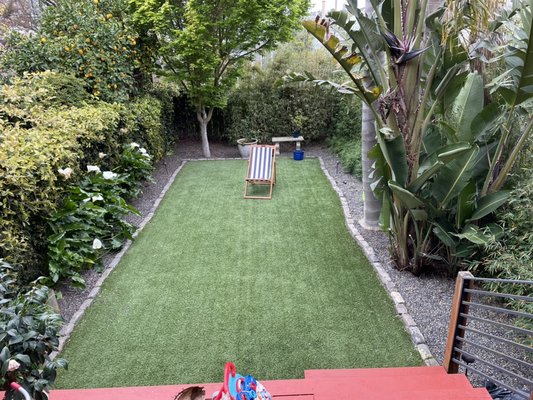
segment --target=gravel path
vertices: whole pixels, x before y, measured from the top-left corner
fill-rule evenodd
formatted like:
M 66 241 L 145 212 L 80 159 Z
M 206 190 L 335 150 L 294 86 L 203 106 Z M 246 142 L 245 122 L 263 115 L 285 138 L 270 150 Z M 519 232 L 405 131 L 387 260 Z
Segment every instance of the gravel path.
M 379 259 L 405 300 L 409 312 L 422 332 L 433 355 L 438 362 L 442 364 L 447 337 L 448 326 L 454 287 L 454 280 L 440 276 L 424 275 L 417 278 L 410 273 L 399 271 L 393 267 L 388 254 L 388 239 L 383 232 L 365 230 L 359 226 L 360 233 L 374 250 Z M 159 164 L 154 172 L 154 183 L 149 183 L 144 186 L 142 195 L 131 203 L 142 213 L 140 217 L 134 216 L 127 218 L 131 223 L 139 224 L 150 209 L 170 177 L 183 160 L 202 157 L 200 143 L 184 139 L 176 145 L 175 152 Z M 338 158 L 330 153 L 324 145 L 305 145 L 306 156 L 321 157 L 328 171 L 346 197 L 353 218 L 357 221 L 363 217 L 362 194 L 362 183 L 351 175 L 345 173 L 339 163 Z M 59 302 L 62 315 L 68 321 L 87 297 L 102 272 L 92 270 L 83 273 L 87 286 L 84 290 L 74 289 L 63 284 L 59 289 L 64 296 Z M 240 156 L 236 147 L 211 142 L 212 156 L 216 158 L 235 158 Z M 104 265 L 108 265 L 113 256 L 109 255 L 104 260 Z

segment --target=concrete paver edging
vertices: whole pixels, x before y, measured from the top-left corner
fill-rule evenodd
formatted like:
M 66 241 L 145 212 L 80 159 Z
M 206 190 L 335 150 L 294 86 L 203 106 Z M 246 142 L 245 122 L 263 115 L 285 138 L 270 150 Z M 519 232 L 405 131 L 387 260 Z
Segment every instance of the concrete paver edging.
M 422 333 L 413 318 L 408 312 L 404 299 L 388 273 L 383 267 L 379 261 L 372 248 L 360 233 L 351 214 L 347 201 L 343 193 L 339 188 L 335 181 L 329 173 L 321 157 L 318 157 L 323 172 L 329 181 L 332 187 L 339 197 L 344 214 L 347 227 L 353 237 L 359 245 L 376 272 L 378 277 L 393 301 L 397 312 L 404 324 L 406 330 L 410 335 L 413 343 L 425 364 L 429 366 L 437 366 L 439 364 L 432 354 Z

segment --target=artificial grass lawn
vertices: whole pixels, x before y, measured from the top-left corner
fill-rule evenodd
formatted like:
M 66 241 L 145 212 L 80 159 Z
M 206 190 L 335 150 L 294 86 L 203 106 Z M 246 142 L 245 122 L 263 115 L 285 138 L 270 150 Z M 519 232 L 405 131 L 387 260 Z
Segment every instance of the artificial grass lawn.
M 304 369 L 403 366 L 421 365 L 421 361 L 373 270 L 349 234 L 344 221 L 339 200 L 314 158 L 301 161 L 278 159 L 278 180 L 272 200 L 247 200 L 242 198 L 247 162 L 243 160 L 189 162 L 180 173 L 153 218 L 106 281 L 100 294 L 80 322 L 61 356 L 69 360 L 69 370 L 61 373 L 56 386 L 63 388 L 79 388 L 213 382 L 222 381 L 225 361 L 233 361 L 240 373 L 252 373 L 259 379 L 303 378 Z

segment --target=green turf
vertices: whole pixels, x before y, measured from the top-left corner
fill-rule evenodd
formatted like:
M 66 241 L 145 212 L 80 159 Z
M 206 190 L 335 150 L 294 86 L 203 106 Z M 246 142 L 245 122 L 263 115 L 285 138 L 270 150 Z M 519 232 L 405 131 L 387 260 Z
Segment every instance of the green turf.
M 180 173 L 153 218 L 106 281 L 100 294 L 81 321 L 62 355 L 70 361 L 69 370 L 60 374 L 57 387 L 72 388 L 151 385 L 222 381 L 225 361 L 233 361 L 240 372 L 252 373 L 259 379 L 303 378 L 304 369 L 403 366 L 420 365 L 420 360 L 375 273 L 351 237 L 345 225 L 339 201 L 315 159 L 300 161 L 280 159 L 278 163 L 278 181 L 272 200 L 246 200 L 242 198 L 246 160 L 189 162 Z

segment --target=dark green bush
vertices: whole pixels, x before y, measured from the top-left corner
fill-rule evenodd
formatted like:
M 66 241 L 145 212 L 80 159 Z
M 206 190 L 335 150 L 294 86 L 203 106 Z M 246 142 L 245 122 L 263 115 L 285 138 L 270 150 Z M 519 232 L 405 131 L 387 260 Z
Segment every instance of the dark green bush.
M 120 145 L 132 142 L 137 142 L 147 150 L 154 158 L 157 161 L 165 156 L 167 149 L 167 145 L 166 141 L 169 136 L 164 133 L 165 124 L 165 118 L 163 115 L 163 102 L 149 95 L 145 95 L 134 99 L 127 107 L 122 108 L 121 115 L 123 119 L 123 126 L 120 131 L 122 134 L 120 138 Z M 119 150 L 115 154 L 122 154 Z
M 481 260 L 471 264 L 471 268 L 475 274 L 502 279 L 533 280 L 533 169 L 529 168 L 522 176 L 522 180 L 518 182 L 508 203 L 498 211 L 497 217 L 503 228 L 503 236 L 500 241 L 496 242 L 485 248 L 484 256 Z M 528 296 L 533 296 L 531 285 L 500 284 L 492 283 L 487 286 L 492 290 Z M 516 309 L 533 313 L 533 304 L 515 301 L 510 304 Z M 528 329 L 533 329 L 531 325 Z
M 137 197 L 141 192 L 140 188 L 143 182 L 150 181 L 152 180 L 151 174 L 153 170 L 152 156 L 147 151 L 136 143 L 134 142 L 124 145 L 124 149 L 119 160 L 118 166 L 115 169 L 123 179 L 121 179 L 120 186 L 123 187 L 128 197 Z
M 349 138 L 342 136 L 334 136 L 328 140 L 328 146 L 330 150 L 339 156 L 342 165 L 345 171 L 355 176 L 361 180 L 362 176 L 361 149 L 361 142 L 359 137 Z
M 150 56 L 151 49 L 146 45 L 135 30 L 130 16 L 127 2 L 123 0 L 105 0 L 85 1 L 57 0 L 53 7 L 45 7 L 38 30 L 35 34 L 28 35 L 13 31 L 7 38 L 2 64 L 2 70 L 11 70 L 20 75 L 26 72 L 35 72 L 49 70 L 72 74 L 83 80 L 88 91 L 98 98 L 108 101 L 127 101 L 131 95 L 136 93 L 140 82 L 135 78 L 145 76 L 142 70 Z
M 226 114 L 227 127 L 226 136 L 231 142 L 243 137 L 256 137 L 263 143 L 269 143 L 272 136 L 288 136 L 296 127 L 295 120 L 299 115 L 302 120 L 301 133 L 308 140 L 323 140 L 334 133 L 335 120 L 339 111 L 341 100 L 340 95 L 330 90 L 313 87 L 290 85 L 283 85 L 282 76 L 274 76 L 268 73 L 255 72 L 253 76 L 243 81 L 229 98 Z
M 27 290 L 20 288 L 17 283 L 17 275 L 10 265 L 0 259 L 0 301 L 2 305 L 2 311 L 0 315 L 0 365 L 1 375 L 0 382 L 6 392 L 6 400 L 21 399 L 9 387 L 9 383 L 15 381 L 22 385 L 35 400 L 43 400 L 48 399 L 47 392 L 55 381 L 58 368 L 66 368 L 67 364 L 63 359 L 50 360 L 50 354 L 57 349 L 59 343 L 58 336 L 60 328 L 64 322 L 60 315 L 56 313 L 46 305 L 48 297 L 48 288 L 37 282 L 32 283 L 31 288 Z
M 321 141 L 336 135 L 355 137 L 360 130 L 360 107 L 355 103 L 351 103 L 334 90 L 325 87 L 319 88 L 308 85 L 286 84 L 283 78 L 290 71 L 302 72 L 307 71 L 322 79 L 336 80 L 336 74 L 332 71 L 331 56 L 321 48 L 314 48 L 310 35 L 301 32 L 293 42 L 281 46 L 269 61 L 268 57 L 260 63 L 250 64 L 240 80 L 239 84 L 230 96 L 225 114 L 225 136 L 231 141 L 244 137 L 257 137 L 262 142 L 269 142 L 272 136 L 288 136 L 299 127 L 306 140 Z
M 180 95 L 179 91 L 176 89 L 175 85 L 169 84 L 162 82 L 155 82 L 150 87 L 147 92 L 150 97 L 159 101 L 161 109 L 160 114 L 161 126 L 160 128 L 163 133 L 166 150 L 168 151 L 171 145 L 176 142 L 178 136 L 177 132 L 178 122 L 176 113 L 177 109 L 176 104 L 176 100 Z M 156 156 L 152 150 L 152 156 Z
M 166 145 L 161 113 L 162 101 L 148 96 L 133 101 L 132 105 L 110 104 L 83 96 L 79 89 L 82 84 L 74 78 L 49 72 L 14 78 L 13 83 L 0 87 L 0 199 L 0 257 L 20 267 L 20 275 L 26 282 L 46 272 L 47 217 L 53 214 L 61 203 L 69 183 L 80 178 L 87 165 L 99 164 L 102 169 L 111 170 L 119 166 L 123 152 L 123 145 L 134 141 L 145 147 L 159 159 L 165 154 Z M 58 171 L 71 169 L 72 180 L 67 182 Z M 69 88 L 72 102 L 60 91 L 65 87 Z
M 119 249 L 127 239 L 131 239 L 135 227 L 123 220 L 124 216 L 131 212 L 139 214 L 135 209 L 128 205 L 123 196 L 127 193 L 127 188 L 131 186 L 132 182 L 137 176 L 133 172 L 120 174 L 110 171 L 100 171 L 99 166 L 88 166 L 84 177 L 81 181 L 70 186 L 63 204 L 48 220 L 52 234 L 48 238 L 48 265 L 50 280 L 49 284 L 54 284 L 63 278 L 70 278 L 74 286 L 83 286 L 84 282 L 79 273 L 85 268 L 101 265 L 102 251 Z M 132 172 L 136 169 L 130 162 L 129 167 Z M 128 148 L 125 152 L 130 153 L 137 150 Z M 139 155 L 149 161 L 149 156 Z

